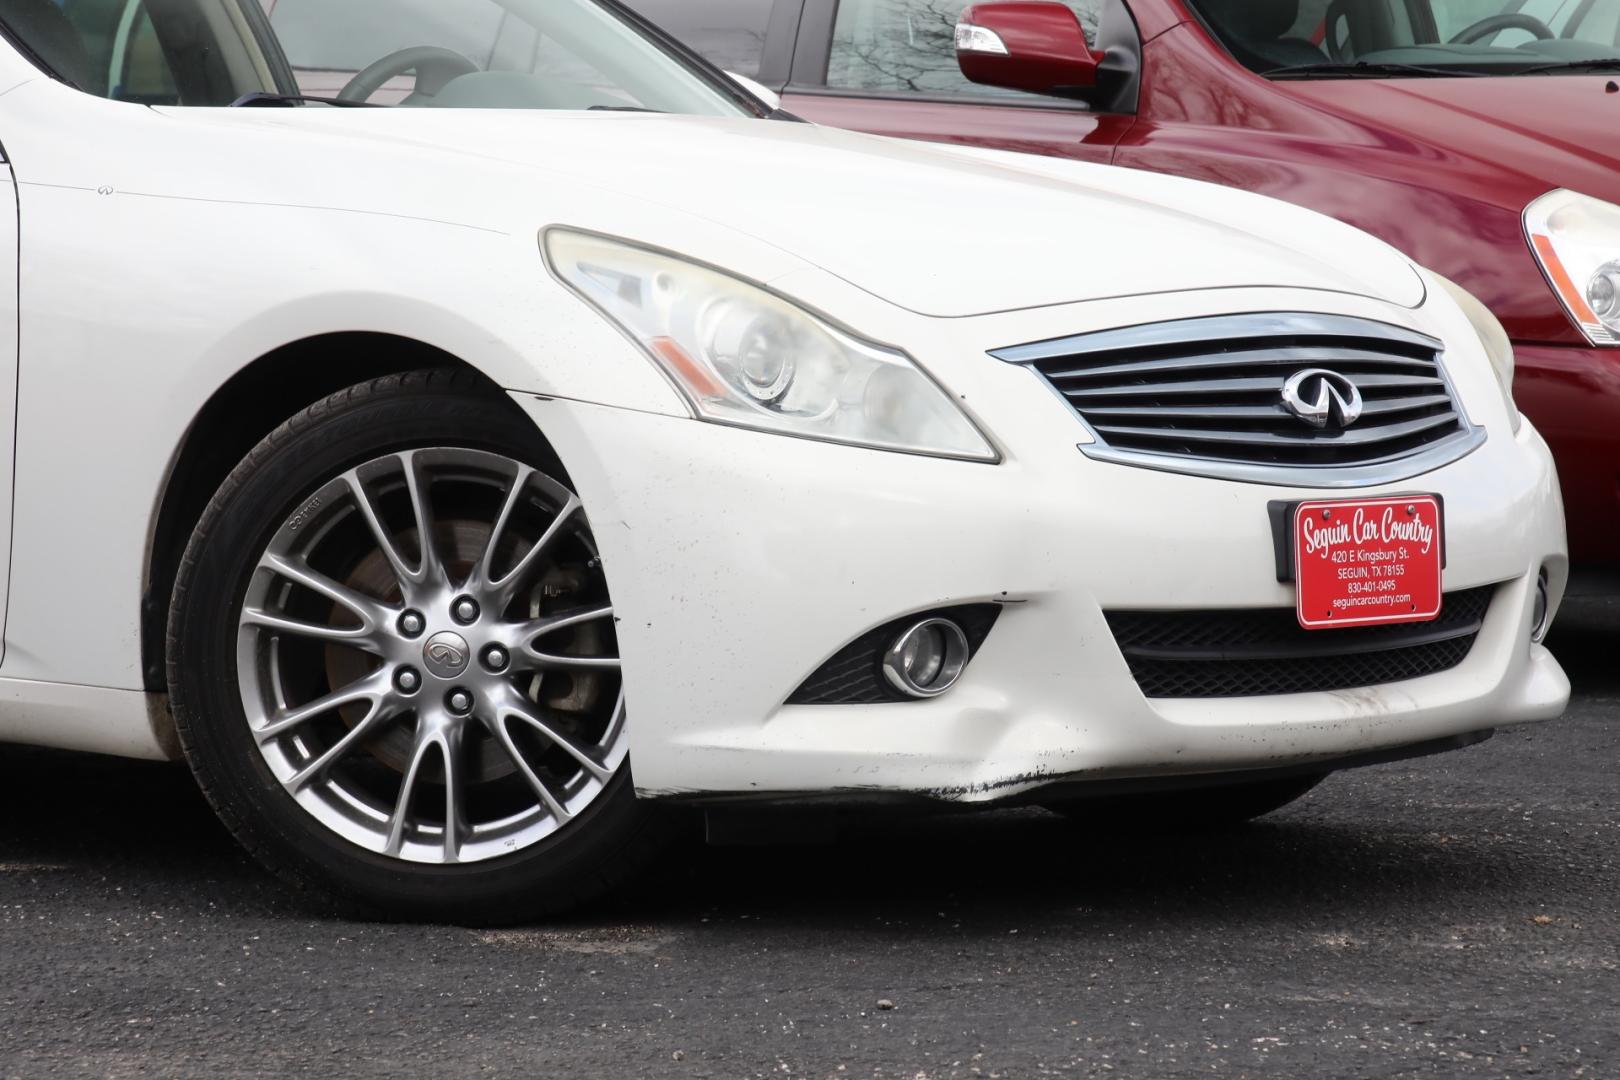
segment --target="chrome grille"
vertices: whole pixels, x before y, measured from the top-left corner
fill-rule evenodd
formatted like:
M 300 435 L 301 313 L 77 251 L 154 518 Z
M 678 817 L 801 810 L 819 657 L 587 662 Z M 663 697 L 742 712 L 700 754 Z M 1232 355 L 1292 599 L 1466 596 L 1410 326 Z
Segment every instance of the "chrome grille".
M 1363 319 L 1312 314 L 1268 313 L 1185 320 L 1102 332 L 998 350 L 992 356 L 1036 370 L 1086 424 L 1097 442 L 1081 448 L 1095 458 L 1177 471 L 1306 486 L 1345 486 L 1405 478 L 1462 456 L 1485 439 L 1463 414 L 1441 363 L 1441 342 L 1413 331 Z M 1318 368 L 1346 377 L 1358 390 L 1364 406 L 1359 418 L 1345 426 L 1314 427 L 1284 406 L 1283 389 L 1292 375 Z

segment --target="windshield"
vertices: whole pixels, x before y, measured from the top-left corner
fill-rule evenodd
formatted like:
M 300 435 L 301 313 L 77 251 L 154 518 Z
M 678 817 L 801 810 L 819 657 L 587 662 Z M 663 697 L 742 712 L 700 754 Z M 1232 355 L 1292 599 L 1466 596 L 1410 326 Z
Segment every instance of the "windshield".
M 633 110 L 710 115 L 744 115 L 740 99 L 690 65 L 685 57 L 592 0 L 4 0 L 0 18 L 9 37 L 52 73 L 90 94 L 142 104 L 208 106 L 244 105 L 357 106 Z
M 1620 68 L 1620 0 L 1189 0 L 1209 30 L 1248 68 L 1275 77 L 1402 77 L 1579 73 Z

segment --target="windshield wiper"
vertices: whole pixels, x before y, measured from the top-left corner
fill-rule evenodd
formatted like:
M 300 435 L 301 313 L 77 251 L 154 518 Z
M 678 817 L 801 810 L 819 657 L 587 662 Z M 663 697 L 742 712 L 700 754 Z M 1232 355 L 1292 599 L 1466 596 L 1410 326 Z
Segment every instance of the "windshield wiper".
M 368 102 L 354 101 L 325 97 L 265 92 L 253 92 L 242 96 L 231 103 L 231 108 L 260 107 L 290 107 L 312 103 L 344 108 L 378 108 L 385 107 Z
M 1516 75 L 1564 72 L 1592 71 L 1596 72 L 1620 70 L 1620 57 L 1577 60 L 1537 65 L 1516 70 L 1512 73 Z
M 1273 78 L 1349 77 L 1382 78 L 1397 76 L 1441 77 L 1476 77 L 1485 73 L 1472 70 L 1439 68 L 1397 63 L 1352 62 L 1348 63 L 1327 63 L 1280 67 L 1261 72 L 1263 76 Z

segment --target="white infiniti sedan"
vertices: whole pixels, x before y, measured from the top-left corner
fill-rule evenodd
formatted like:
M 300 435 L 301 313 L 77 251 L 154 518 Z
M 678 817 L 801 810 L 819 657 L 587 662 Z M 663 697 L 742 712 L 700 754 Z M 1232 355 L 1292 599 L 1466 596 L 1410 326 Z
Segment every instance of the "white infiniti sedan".
M 1282 203 L 1177 179 L 1012 155 L 893 142 L 796 123 L 616 8 L 593 0 L 280 0 L 270 18 L 256 0 L 14 0 L 0 7 L 0 198 L 0 413 L 16 430 L 0 441 L 4 626 L 0 740 L 186 762 L 232 832 L 282 876 L 383 915 L 493 921 L 530 917 L 589 899 L 654 855 L 675 802 L 728 805 L 880 799 L 1112 808 L 1163 820 L 1243 820 L 1283 805 L 1336 769 L 1461 746 L 1564 709 L 1568 682 L 1541 644 L 1567 578 L 1559 489 L 1545 445 L 1512 404 L 1512 352 L 1495 320 L 1465 293 L 1358 231 Z M 469 44 L 473 26 L 497 27 L 495 46 Z

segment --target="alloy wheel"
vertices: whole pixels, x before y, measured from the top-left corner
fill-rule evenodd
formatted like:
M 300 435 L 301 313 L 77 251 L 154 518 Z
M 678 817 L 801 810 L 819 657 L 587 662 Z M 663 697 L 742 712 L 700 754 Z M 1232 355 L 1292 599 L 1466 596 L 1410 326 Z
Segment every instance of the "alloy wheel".
M 504 455 L 462 448 L 425 448 L 381 456 L 330 480 L 282 525 L 263 551 L 240 604 L 236 667 L 242 702 L 254 741 L 271 773 L 301 808 L 335 834 L 378 855 L 428 865 L 474 863 L 518 852 L 566 827 L 600 796 L 626 759 L 625 706 L 612 606 L 593 535 L 577 495 L 549 475 Z

